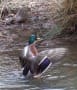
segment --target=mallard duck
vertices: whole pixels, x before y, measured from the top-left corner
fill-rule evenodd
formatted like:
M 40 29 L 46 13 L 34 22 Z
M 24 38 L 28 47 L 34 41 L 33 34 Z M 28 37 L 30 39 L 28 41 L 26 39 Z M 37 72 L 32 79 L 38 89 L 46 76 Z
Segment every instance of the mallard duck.
M 67 50 L 66 48 L 59 48 L 49 49 L 42 51 L 38 53 L 38 52 L 35 46 L 35 41 L 37 41 L 35 35 L 31 35 L 31 37 L 29 39 L 29 45 L 25 46 L 22 52 L 22 53 L 19 58 L 20 58 L 21 66 L 25 69 L 23 71 L 23 75 L 25 75 L 26 76 L 29 70 L 32 74 L 35 74 L 37 71 L 38 65 L 41 60 L 46 56 L 47 56 L 47 57 L 50 61 L 51 63 L 52 61 L 52 65 L 53 64 L 59 61 L 64 55 Z

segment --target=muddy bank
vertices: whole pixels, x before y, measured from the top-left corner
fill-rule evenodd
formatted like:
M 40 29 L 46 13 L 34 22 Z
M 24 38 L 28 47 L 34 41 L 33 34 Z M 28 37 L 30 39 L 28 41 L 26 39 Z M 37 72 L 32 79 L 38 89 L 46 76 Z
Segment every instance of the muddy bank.
M 60 40 L 64 41 L 63 40 L 68 42 L 69 41 L 75 41 L 77 39 L 76 34 L 77 36 L 77 30 L 76 19 L 77 21 L 76 13 L 77 9 L 76 11 L 74 8 L 76 5 L 74 1 L 72 5 L 72 1 L 69 1 L 69 5 L 67 4 L 67 0 L 61 0 L 63 1 L 57 0 L 51 0 L 53 1 L 49 0 L 44 1 L 46 0 L 37 1 L 39 0 L 28 0 L 30 1 L 26 0 L 27 1 L 23 0 L 24 1 L 19 0 L 15 1 L 15 0 L 10 1 L 8 0 L 7 2 L 3 1 L 1 4 L 0 9 L 0 11 L 2 7 L 3 8 L 4 4 L 8 9 L 9 13 L 8 17 L 3 21 L 6 23 L 0 23 L 1 24 L 0 26 L 0 30 L 4 30 L 9 31 L 7 30 L 12 30 L 13 33 L 14 31 L 14 30 L 19 33 L 20 32 L 24 34 L 21 35 L 20 33 L 21 38 L 23 35 L 25 39 L 26 35 L 25 37 L 27 31 L 33 32 L 33 31 L 38 33 L 39 36 L 44 36 L 43 38 L 47 37 L 47 40 L 51 39 L 50 40 L 54 37 L 57 43 L 57 41 L 56 39 Z M 12 34 L 14 35 L 10 36 L 16 38 L 17 36 L 16 34 Z M 71 19 L 71 15 L 74 15 L 76 16 L 73 16 Z M 13 14 L 13 16 L 9 16 L 12 14 Z M 58 36 L 56 38 L 56 35 L 60 35 Z M 71 4 L 72 6 L 70 9 Z M 5 4 L 6 2 L 6 6 Z M 67 10 L 66 8 L 67 6 Z

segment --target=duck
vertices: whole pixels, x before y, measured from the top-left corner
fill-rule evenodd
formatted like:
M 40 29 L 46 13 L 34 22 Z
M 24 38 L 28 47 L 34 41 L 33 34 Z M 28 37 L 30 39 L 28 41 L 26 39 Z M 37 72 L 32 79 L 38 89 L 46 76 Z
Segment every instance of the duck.
M 36 73 L 38 68 L 38 64 L 42 61 L 43 58 L 47 57 L 48 61 L 49 59 L 51 63 L 54 64 L 59 61 L 62 59 L 60 58 L 64 58 L 62 57 L 66 55 L 65 54 L 67 51 L 67 49 L 62 47 L 61 48 L 57 48 L 49 49 L 51 48 L 38 52 L 38 51 L 36 47 L 36 43 L 42 40 L 40 39 L 39 39 L 35 36 L 37 35 L 32 34 L 29 38 L 29 42 L 28 40 L 29 44 L 26 46 L 25 46 L 21 53 L 19 57 L 20 62 L 23 69 L 23 75 L 26 76 L 30 70 L 30 73 L 33 75 L 37 74 Z

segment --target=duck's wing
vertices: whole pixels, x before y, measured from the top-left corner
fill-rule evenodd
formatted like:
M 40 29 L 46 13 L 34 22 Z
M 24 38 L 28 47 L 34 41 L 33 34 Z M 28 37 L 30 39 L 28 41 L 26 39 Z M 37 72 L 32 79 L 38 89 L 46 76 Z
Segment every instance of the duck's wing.
M 55 49 L 50 49 L 42 51 L 39 53 L 39 56 L 48 56 L 49 59 L 58 60 L 62 58 L 65 54 L 67 51 L 67 49 L 65 48 L 53 48 Z

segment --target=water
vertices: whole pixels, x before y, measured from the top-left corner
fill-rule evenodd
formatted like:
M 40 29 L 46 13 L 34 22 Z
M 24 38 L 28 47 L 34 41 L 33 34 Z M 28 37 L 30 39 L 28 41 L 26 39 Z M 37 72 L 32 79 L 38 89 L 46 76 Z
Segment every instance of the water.
M 25 78 L 22 74 L 21 65 L 20 67 L 19 59 L 18 57 L 21 50 L 24 47 L 26 40 L 24 39 L 25 35 L 24 36 L 20 34 L 20 31 L 15 32 L 17 31 L 12 32 L 10 31 L 5 32 L 7 33 L 7 38 L 3 38 L 3 36 L 0 40 L 2 40 L 2 42 L 0 42 L 0 90 L 77 90 L 77 51 L 76 53 L 77 48 L 77 44 L 75 43 L 68 43 L 56 46 L 57 47 L 64 47 L 68 48 L 68 52 L 66 56 L 61 60 L 61 64 L 57 65 L 54 66 L 54 68 L 50 68 L 41 78 L 35 79 L 31 77 L 29 77 Z M 15 36 L 16 34 L 17 32 L 18 38 L 16 35 L 16 38 L 12 36 Z M 8 39 L 9 37 L 10 39 L 10 40 Z M 20 43 L 21 42 L 23 43 Z

